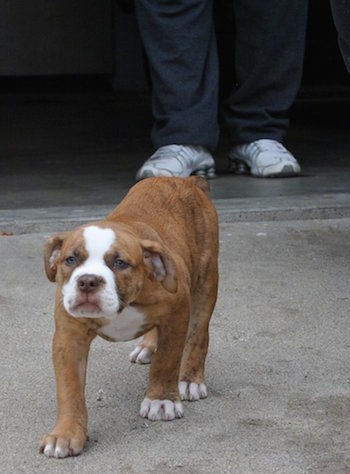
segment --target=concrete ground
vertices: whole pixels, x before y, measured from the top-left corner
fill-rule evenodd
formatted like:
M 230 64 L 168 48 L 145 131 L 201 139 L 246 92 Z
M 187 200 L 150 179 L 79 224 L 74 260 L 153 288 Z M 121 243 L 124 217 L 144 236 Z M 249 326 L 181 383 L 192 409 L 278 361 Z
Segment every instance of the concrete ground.
M 37 452 L 41 435 L 53 425 L 56 411 L 55 388 L 51 359 L 54 285 L 46 280 L 43 269 L 42 250 L 46 236 L 84 221 L 103 216 L 118 202 L 133 183 L 135 171 L 150 150 L 147 138 L 147 105 L 140 101 L 130 107 L 125 99 L 118 102 L 99 97 L 6 97 L 2 102 L 5 120 L 1 123 L 0 232 L 12 234 L 0 236 L 0 260 L 2 264 L 2 281 L 0 285 L 0 473 L 118 473 L 122 474 L 165 473 L 201 474 L 224 473 L 342 474 L 350 472 L 349 280 L 350 276 L 350 182 L 348 121 L 343 118 L 349 104 L 345 101 L 326 103 L 297 103 L 288 143 L 303 167 L 303 176 L 294 179 L 268 180 L 230 176 L 225 171 L 226 143 L 221 144 L 217 156 L 219 176 L 212 184 L 212 197 L 219 211 L 221 248 L 219 297 L 211 325 L 211 340 L 207 363 L 208 398 L 199 402 L 185 403 L 185 418 L 171 422 L 150 422 L 138 417 L 138 409 L 146 387 L 148 368 L 129 364 L 128 354 L 136 342 L 111 344 L 101 340 L 94 341 L 90 356 L 87 388 L 90 440 L 81 456 L 62 460 L 48 459 Z M 128 110 L 139 111 L 143 120 L 127 121 Z
M 2 267 L 0 336 L 1 430 L 0 471 L 6 473 L 148 473 L 210 474 L 215 473 L 314 473 L 337 474 L 350 472 L 350 381 L 349 370 L 350 348 L 349 340 L 350 218 L 339 220 L 227 223 L 221 224 L 221 279 L 218 303 L 212 320 L 210 349 L 207 361 L 208 399 L 185 404 L 185 418 L 171 422 L 152 422 L 139 418 L 138 411 L 147 382 L 148 367 L 129 364 L 128 355 L 135 342 L 111 344 L 99 339 L 93 344 L 88 372 L 87 401 L 90 418 L 90 441 L 81 457 L 62 460 L 48 459 L 38 453 L 39 438 L 54 424 L 56 405 L 51 355 L 52 319 L 55 286 L 46 280 L 42 267 L 42 249 L 45 233 L 0 237 L 0 256 Z

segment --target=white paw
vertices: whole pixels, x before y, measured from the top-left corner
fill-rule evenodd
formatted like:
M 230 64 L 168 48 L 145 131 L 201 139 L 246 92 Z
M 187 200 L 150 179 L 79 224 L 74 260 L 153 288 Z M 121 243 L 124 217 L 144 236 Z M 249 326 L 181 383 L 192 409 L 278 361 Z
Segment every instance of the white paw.
M 134 363 L 143 364 L 149 364 L 151 361 L 153 352 L 148 348 L 141 346 L 143 345 L 139 345 L 135 347 L 135 348 L 129 355 L 129 360 Z
M 176 418 L 183 418 L 183 407 L 181 402 L 173 402 L 169 400 L 153 400 L 146 398 L 141 402 L 140 413 L 140 417 L 147 418 L 152 421 L 164 420 L 165 421 L 170 421 Z
M 203 384 L 189 383 L 184 381 L 180 381 L 178 386 L 179 388 L 180 396 L 181 400 L 196 401 L 207 397 L 207 390 L 206 385 L 202 383 Z
M 47 444 L 42 452 L 48 457 L 64 458 L 67 457 L 69 454 L 68 449 L 62 449 L 58 446 L 55 446 L 54 444 Z

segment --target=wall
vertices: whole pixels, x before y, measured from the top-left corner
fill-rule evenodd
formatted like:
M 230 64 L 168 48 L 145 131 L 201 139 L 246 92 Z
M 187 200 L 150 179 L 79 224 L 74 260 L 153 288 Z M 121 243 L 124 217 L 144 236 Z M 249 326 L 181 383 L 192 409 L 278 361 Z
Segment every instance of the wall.
M 12 76 L 78 74 L 104 74 L 112 72 L 113 67 L 112 9 L 111 0 L 0 0 L 0 76 Z

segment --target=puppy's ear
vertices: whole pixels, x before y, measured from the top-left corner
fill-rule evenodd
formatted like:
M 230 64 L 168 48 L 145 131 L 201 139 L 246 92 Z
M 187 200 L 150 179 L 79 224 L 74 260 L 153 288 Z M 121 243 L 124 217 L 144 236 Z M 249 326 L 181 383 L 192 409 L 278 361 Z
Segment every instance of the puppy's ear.
M 159 243 L 155 241 L 146 240 L 142 240 L 141 245 L 143 249 L 143 259 L 146 266 L 150 268 L 155 279 L 161 282 L 164 288 L 171 293 L 175 293 L 177 290 L 177 278 L 175 273 L 174 264 L 165 248 Z
M 61 251 L 63 241 L 68 233 L 61 233 L 47 239 L 45 243 L 44 252 L 44 258 L 45 270 L 47 277 L 50 281 L 55 282 L 56 278 L 57 268 L 57 260 L 60 254 L 60 249 Z

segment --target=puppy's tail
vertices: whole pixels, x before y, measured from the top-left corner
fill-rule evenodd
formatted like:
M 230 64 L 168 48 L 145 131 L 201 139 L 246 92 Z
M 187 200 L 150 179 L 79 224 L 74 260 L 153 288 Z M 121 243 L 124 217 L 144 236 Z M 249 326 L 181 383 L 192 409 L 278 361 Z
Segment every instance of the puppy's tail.
M 189 180 L 207 194 L 209 194 L 210 190 L 210 186 L 208 181 L 204 178 L 201 176 L 194 175 L 187 178 L 187 180 Z

